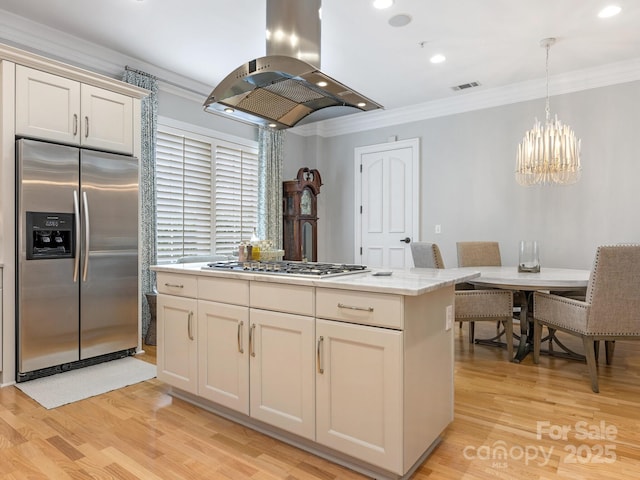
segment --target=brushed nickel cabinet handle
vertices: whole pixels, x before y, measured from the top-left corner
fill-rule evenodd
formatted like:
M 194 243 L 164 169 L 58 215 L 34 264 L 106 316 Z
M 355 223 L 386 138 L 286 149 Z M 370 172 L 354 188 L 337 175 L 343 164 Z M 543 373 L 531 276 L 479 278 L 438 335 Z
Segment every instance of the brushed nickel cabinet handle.
M 75 114 L 73 116 L 74 123 L 73 124 L 73 134 L 74 138 L 77 134 L 78 132 L 78 116 L 79 115 Z
M 244 352 L 243 347 L 242 334 L 244 321 L 240 321 L 238 324 L 237 335 L 238 350 L 242 355 Z
M 321 374 L 325 373 L 324 372 L 323 363 L 323 359 L 321 354 L 322 350 L 322 347 L 324 339 L 323 336 L 320 336 L 317 342 L 317 356 L 318 372 Z
M 88 116 L 85 116 L 85 138 L 88 138 L 89 134 L 89 120 Z
M 354 310 L 370 312 L 371 312 L 375 311 L 373 307 L 361 307 L 346 305 L 338 302 L 337 306 L 338 308 Z
M 252 324 L 249 333 L 249 346 L 250 356 L 255 357 L 255 328 L 256 324 Z
M 166 287 L 173 288 L 184 288 L 184 285 L 180 284 L 176 284 L 166 283 L 164 284 Z
M 193 311 L 190 311 L 188 315 L 188 336 L 190 340 L 194 340 L 194 338 L 192 328 Z

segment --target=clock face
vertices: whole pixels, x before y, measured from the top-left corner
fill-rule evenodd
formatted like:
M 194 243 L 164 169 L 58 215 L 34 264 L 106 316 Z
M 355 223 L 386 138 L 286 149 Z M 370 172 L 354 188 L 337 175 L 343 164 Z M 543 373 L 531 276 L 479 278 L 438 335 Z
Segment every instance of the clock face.
M 301 209 L 301 214 L 310 215 L 311 213 L 311 195 L 309 190 L 305 189 L 302 194 L 300 207 Z

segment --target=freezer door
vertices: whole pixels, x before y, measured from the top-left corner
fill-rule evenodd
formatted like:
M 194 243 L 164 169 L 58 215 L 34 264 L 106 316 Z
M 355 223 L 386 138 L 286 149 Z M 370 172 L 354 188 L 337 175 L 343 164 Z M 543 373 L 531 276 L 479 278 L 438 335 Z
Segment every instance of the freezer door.
M 78 190 L 79 171 L 78 167 L 79 149 L 29 140 L 18 140 L 17 145 L 16 167 L 17 195 L 17 313 L 17 354 L 19 374 L 79 360 L 78 340 L 79 336 L 79 284 L 74 279 L 75 258 L 26 260 L 27 237 L 26 211 L 65 213 L 74 214 L 74 190 Z
M 84 359 L 136 347 L 138 332 L 138 160 L 132 157 L 86 150 L 82 150 L 80 155 L 82 232 L 81 295 L 80 359 Z

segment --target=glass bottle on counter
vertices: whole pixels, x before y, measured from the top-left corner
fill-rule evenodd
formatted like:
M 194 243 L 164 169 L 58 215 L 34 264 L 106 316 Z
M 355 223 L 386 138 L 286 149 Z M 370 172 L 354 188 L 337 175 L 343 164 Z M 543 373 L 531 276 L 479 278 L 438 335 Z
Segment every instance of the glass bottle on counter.
M 251 237 L 251 242 L 252 250 L 251 259 L 255 261 L 260 261 L 261 255 L 260 241 L 256 233 L 256 229 L 254 227 L 253 232 L 253 233 Z

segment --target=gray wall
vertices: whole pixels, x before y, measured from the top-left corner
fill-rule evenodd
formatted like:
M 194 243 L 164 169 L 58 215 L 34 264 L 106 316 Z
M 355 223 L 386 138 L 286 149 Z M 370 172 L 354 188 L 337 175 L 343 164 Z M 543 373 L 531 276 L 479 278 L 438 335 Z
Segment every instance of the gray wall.
M 640 131 L 640 81 L 551 97 L 551 112 L 572 127 L 582 142 L 583 173 L 580 182 L 571 186 L 522 187 L 514 182 L 515 151 L 525 131 L 531 128 L 535 117 L 544 118 L 544 99 L 431 119 L 398 126 L 327 138 L 300 138 L 288 132 L 285 171 L 291 178 L 299 167 L 314 164 L 311 153 L 316 152 L 315 167 L 319 169 L 324 183 L 319 198 L 319 260 L 353 262 L 354 222 L 354 148 L 386 142 L 393 134 L 400 140 L 418 137 L 421 143 L 420 216 L 421 240 L 438 243 L 443 253 L 445 265 L 457 266 L 455 242 L 467 240 L 494 240 L 500 242 L 503 264 L 516 264 L 520 239 L 535 239 L 540 243 L 541 266 L 591 268 L 596 247 L 601 244 L 640 241 L 639 200 L 636 190 L 640 183 L 640 161 L 638 149 L 633 142 Z M 442 234 L 434 234 L 435 223 L 442 226 Z

